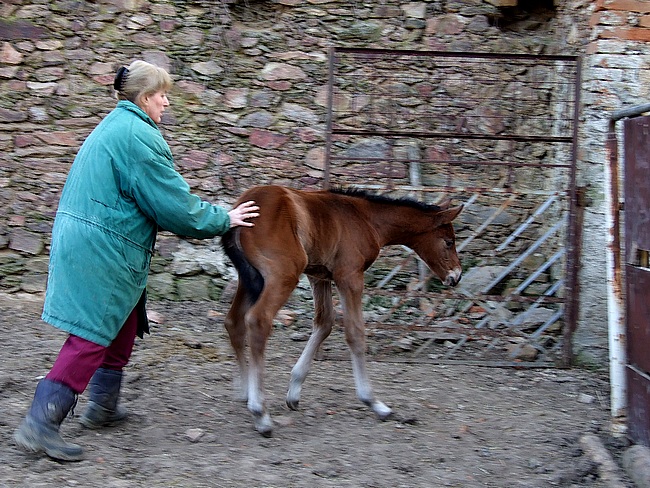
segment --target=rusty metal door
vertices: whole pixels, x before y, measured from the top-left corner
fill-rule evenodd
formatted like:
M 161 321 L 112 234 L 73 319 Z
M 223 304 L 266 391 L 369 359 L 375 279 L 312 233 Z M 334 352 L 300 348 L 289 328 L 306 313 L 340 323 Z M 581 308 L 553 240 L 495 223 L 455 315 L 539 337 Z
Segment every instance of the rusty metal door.
M 624 126 L 625 154 L 625 268 L 627 349 L 628 359 L 627 371 L 628 393 L 628 425 L 630 437 L 636 442 L 650 447 L 650 271 L 649 262 L 650 240 L 650 116 L 626 119 Z

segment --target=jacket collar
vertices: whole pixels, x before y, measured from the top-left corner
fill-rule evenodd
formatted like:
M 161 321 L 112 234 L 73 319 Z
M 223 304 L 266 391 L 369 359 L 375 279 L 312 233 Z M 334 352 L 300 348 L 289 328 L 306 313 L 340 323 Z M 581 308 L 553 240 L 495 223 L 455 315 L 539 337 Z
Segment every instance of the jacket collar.
M 145 111 L 140 108 L 139 106 L 132 102 L 127 100 L 119 100 L 117 106 L 117 108 L 125 109 L 134 113 L 143 120 L 147 123 L 155 128 L 158 128 L 157 124 L 147 115 Z

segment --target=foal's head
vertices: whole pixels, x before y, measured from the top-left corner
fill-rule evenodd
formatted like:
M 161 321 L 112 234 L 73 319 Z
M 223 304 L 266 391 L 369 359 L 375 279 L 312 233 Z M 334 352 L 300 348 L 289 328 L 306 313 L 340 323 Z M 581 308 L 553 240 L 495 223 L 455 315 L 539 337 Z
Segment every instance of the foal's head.
M 462 212 L 463 206 L 448 208 L 448 204 L 444 204 L 439 210 L 432 213 L 432 226 L 430 230 L 418 236 L 412 246 L 413 250 L 419 255 L 446 286 L 456 286 L 461 279 L 462 269 L 455 245 L 455 234 L 452 222 Z

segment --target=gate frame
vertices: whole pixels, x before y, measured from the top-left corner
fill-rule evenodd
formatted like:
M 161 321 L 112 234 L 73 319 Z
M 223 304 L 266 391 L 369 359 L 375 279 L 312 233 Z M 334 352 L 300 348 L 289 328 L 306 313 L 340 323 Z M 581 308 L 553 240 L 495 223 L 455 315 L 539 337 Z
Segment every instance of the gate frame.
M 605 194 L 607 201 L 607 268 L 608 318 L 610 389 L 610 413 L 612 420 L 612 431 L 616 434 L 621 434 L 633 429 L 629 429 L 628 403 L 628 368 L 632 367 L 627 354 L 627 323 L 623 271 L 621 256 L 622 249 L 621 238 L 620 211 L 624 211 L 624 202 L 621 201 L 619 189 L 620 182 L 619 173 L 618 141 L 616 131 L 616 123 L 622 119 L 638 117 L 650 111 L 650 103 L 615 111 L 609 118 L 606 148 L 608 159 L 605 169 Z
M 334 77 L 335 77 L 336 53 L 364 53 L 376 55 L 404 55 L 492 59 L 553 60 L 574 62 L 576 71 L 574 90 L 572 132 L 571 137 L 540 137 L 510 136 L 517 141 L 567 142 L 571 144 L 570 153 L 569 186 L 568 196 L 569 204 L 569 214 L 567 224 L 567 256 L 565 269 L 566 283 L 566 297 L 564 311 L 564 323 L 562 351 L 558 366 L 569 369 L 573 363 L 573 337 L 578 325 L 580 289 L 579 285 L 580 255 L 582 244 L 582 229 L 584 210 L 584 193 L 576 184 L 578 144 L 578 128 L 580 105 L 582 58 L 576 55 L 545 55 L 523 54 L 481 53 L 438 51 L 401 50 L 361 48 L 330 47 L 328 51 L 329 66 L 327 94 L 326 141 L 324 164 L 323 189 L 329 189 L 333 135 L 340 134 L 371 135 L 370 131 L 335 130 L 333 126 Z M 432 136 L 432 134 L 410 134 L 409 137 L 424 138 Z M 503 138 L 486 136 L 485 139 L 501 139 Z M 450 136 L 463 138 L 459 133 Z M 390 135 L 390 131 L 386 131 L 381 134 Z

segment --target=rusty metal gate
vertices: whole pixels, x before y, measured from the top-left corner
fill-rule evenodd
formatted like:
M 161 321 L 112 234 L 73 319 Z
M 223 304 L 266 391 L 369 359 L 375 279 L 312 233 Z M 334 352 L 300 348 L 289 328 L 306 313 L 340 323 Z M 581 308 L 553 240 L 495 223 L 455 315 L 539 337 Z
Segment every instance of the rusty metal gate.
M 646 116 L 624 120 L 625 194 L 625 271 L 627 356 L 628 414 L 629 435 L 635 441 L 650 447 L 650 355 L 648 351 L 650 344 L 650 265 L 649 261 L 650 245 L 650 117 Z
M 331 48 L 327 104 L 328 111 L 324 185 L 353 186 L 401 197 L 410 196 L 433 204 L 447 197 L 466 206 L 457 225 L 457 246 L 465 271 L 461 284 L 454 290 L 442 289 L 408 248 L 386 249 L 365 276 L 368 293 L 364 306 L 370 351 L 378 358 L 451 362 L 528 366 L 569 365 L 579 302 L 578 276 L 582 213 L 575 178 L 577 127 L 580 85 L 580 58 L 572 56 L 511 55 L 342 48 Z

